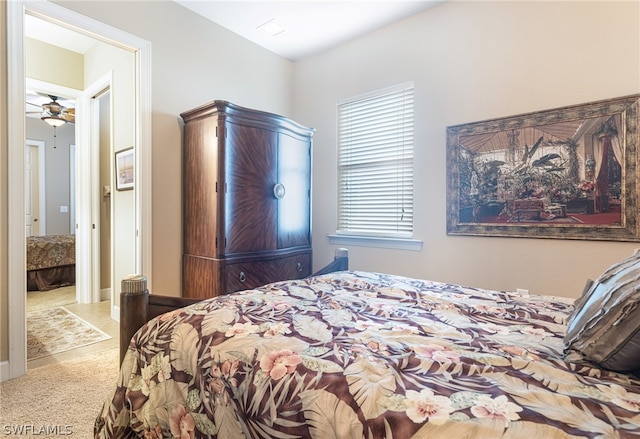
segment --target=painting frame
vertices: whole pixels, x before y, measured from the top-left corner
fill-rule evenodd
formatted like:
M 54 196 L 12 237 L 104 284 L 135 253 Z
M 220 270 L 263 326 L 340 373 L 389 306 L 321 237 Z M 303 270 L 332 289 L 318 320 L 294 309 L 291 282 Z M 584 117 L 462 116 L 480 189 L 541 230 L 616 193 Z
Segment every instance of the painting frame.
M 446 132 L 447 188 L 446 235 L 569 239 L 582 240 L 640 241 L 640 230 L 638 212 L 640 187 L 638 179 L 639 104 L 640 93 L 621 97 L 477 122 L 448 126 Z
M 115 174 L 116 190 L 119 191 L 133 190 L 135 181 L 134 151 L 133 146 L 125 149 L 115 152 Z

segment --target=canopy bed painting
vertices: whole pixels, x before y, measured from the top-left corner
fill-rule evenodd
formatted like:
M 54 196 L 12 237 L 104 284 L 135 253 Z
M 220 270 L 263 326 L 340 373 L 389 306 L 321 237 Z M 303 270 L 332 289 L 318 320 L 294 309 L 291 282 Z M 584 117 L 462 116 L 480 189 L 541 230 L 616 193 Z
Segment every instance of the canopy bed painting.
M 502 292 L 380 273 L 340 270 L 300 279 L 281 281 L 208 299 L 160 315 L 143 324 L 126 347 L 119 376 L 96 421 L 95 438 L 388 438 L 571 438 L 636 437 L 640 434 L 639 317 L 637 281 L 640 257 L 638 251 L 589 282 L 580 300 Z
M 480 122 L 447 127 L 447 233 L 453 235 L 474 235 L 632 241 L 640 241 L 640 229 L 638 223 L 638 108 L 640 94 L 624 97 Z
M 75 284 L 75 235 L 48 235 L 46 236 L 29 236 L 26 240 L 27 291 L 45 291 Z

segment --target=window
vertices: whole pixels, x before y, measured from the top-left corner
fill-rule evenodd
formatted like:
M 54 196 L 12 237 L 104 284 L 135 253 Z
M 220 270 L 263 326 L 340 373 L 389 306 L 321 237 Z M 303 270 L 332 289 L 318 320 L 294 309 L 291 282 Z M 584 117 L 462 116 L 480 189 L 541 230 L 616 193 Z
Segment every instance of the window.
M 413 231 L 413 129 L 414 87 L 412 82 L 343 101 L 338 104 L 338 177 L 338 235 L 357 235 L 374 237 L 411 238 Z

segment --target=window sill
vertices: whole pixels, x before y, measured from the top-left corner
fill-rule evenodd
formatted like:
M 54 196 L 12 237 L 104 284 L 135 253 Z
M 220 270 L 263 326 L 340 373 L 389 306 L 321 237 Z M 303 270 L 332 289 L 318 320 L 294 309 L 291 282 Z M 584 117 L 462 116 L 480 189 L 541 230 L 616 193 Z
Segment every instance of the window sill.
M 327 236 L 331 244 L 349 246 L 349 245 L 370 247 L 385 248 L 416 251 L 421 251 L 423 243 L 423 241 L 419 240 L 403 238 L 392 238 L 372 237 L 349 235 L 342 235 L 332 234 Z

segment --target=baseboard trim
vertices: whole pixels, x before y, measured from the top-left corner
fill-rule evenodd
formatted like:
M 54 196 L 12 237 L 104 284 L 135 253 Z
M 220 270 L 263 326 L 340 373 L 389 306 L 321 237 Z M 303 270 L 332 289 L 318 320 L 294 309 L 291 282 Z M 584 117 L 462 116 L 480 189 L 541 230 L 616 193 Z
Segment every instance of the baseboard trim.
M 111 307 L 111 318 L 116 321 L 119 322 L 120 322 L 120 307 L 115 305 Z
M 111 296 L 111 288 L 104 288 L 100 290 L 100 301 L 103 301 L 110 300 Z
M 2 382 L 6 381 L 10 379 L 10 374 L 9 369 L 10 371 L 9 362 L 7 361 L 3 361 L 1 362 L 0 363 L 0 382 Z

